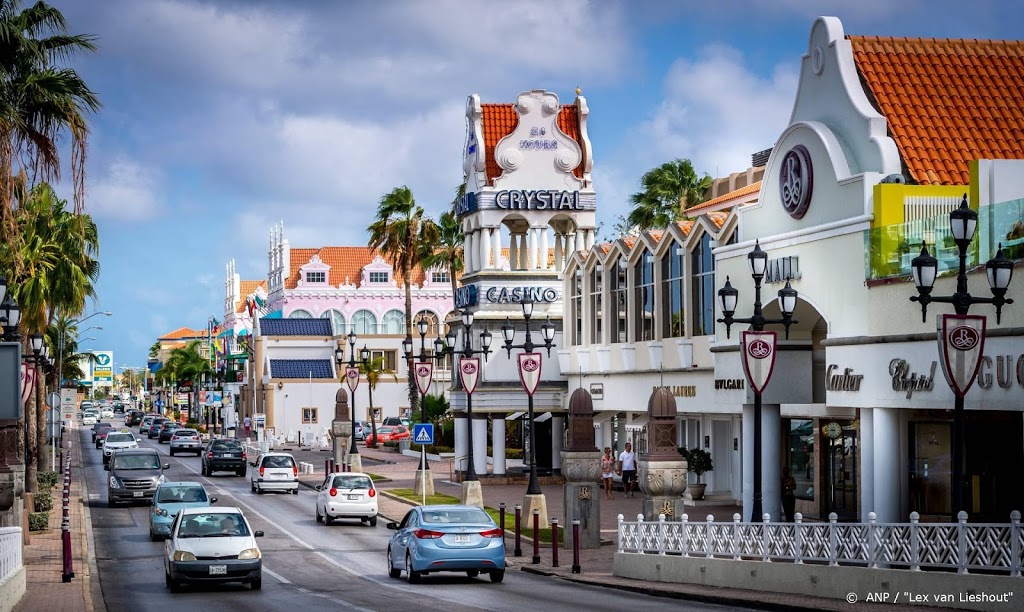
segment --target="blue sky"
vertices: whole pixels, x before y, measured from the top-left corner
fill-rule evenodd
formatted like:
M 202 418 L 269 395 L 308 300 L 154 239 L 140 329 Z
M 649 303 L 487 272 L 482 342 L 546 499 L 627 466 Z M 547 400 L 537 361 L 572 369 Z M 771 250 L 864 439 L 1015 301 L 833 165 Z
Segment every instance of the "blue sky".
M 717 176 L 748 168 L 751 153 L 770 147 L 787 122 L 812 21 L 818 15 L 840 16 L 848 34 L 1014 39 L 1024 23 L 1022 1 L 872 0 L 722 0 L 702 2 L 580 1 L 457 2 L 453 0 L 272 2 L 268 0 L 50 0 L 65 15 L 73 32 L 95 34 L 101 50 L 74 63 L 105 104 L 94 120 L 88 163 L 87 208 L 100 225 L 102 271 L 95 308 L 114 311 L 86 348 L 114 351 L 117 364 L 140 367 L 157 336 L 182 326 L 202 327 L 210 315 L 223 316 L 225 262 L 234 257 L 243 279 L 265 278 L 268 232 L 282 219 L 292 246 L 363 245 L 377 199 L 396 185 L 410 185 L 419 203 L 436 216 L 446 207 L 461 176 L 465 97 L 478 92 L 484 101 L 512 102 L 520 91 L 545 87 L 569 103 L 578 85 L 588 100 L 600 223 L 610 229 L 645 170 L 676 157 L 691 158 L 698 170 Z

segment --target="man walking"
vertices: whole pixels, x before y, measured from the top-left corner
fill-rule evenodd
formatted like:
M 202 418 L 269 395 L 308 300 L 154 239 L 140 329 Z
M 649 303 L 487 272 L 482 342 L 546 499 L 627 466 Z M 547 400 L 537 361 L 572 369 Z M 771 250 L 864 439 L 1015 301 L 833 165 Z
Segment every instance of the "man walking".
M 633 453 L 631 443 L 627 442 L 625 445 L 625 449 L 619 456 L 619 472 L 622 478 L 624 492 L 626 497 L 635 497 L 633 491 L 636 480 L 636 471 L 635 454 Z

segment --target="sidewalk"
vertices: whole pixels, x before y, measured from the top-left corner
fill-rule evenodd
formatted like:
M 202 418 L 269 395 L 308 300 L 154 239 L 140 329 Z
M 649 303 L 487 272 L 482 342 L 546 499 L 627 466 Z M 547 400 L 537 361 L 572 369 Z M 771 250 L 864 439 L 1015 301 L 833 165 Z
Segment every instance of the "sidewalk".
M 88 538 L 91 526 L 81 472 L 81 451 L 77 431 L 73 429 L 65 437 L 65 445 L 71 439 L 71 478 L 69 508 L 74 579 L 67 583 L 62 582 L 63 562 L 61 537 L 63 476 L 52 490 L 54 506 L 50 513 L 50 522 L 48 531 L 30 534 L 30 544 L 23 549 L 27 583 L 26 593 L 15 608 L 15 612 L 34 612 L 42 610 L 49 612 L 106 612 L 95 573 L 95 560 L 90 561 Z

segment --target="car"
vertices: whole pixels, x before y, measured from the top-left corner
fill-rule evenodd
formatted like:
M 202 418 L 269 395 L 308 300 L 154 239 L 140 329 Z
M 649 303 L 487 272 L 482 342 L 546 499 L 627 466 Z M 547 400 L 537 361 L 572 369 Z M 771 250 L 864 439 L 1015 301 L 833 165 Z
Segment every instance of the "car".
M 270 452 L 261 455 L 257 458 L 254 467 L 250 471 L 250 479 L 251 489 L 253 493 L 261 494 L 265 491 L 284 491 L 297 495 L 299 485 L 297 464 L 291 454 L 280 452 Z
M 139 425 L 142 421 L 144 414 L 138 410 L 133 409 L 128 411 L 125 415 L 125 425 L 130 426 Z
M 127 429 L 125 428 L 118 431 L 109 430 L 102 445 L 103 451 L 103 460 L 104 464 L 109 463 L 110 458 L 114 452 L 132 448 L 138 448 L 138 444 L 134 435 Z
M 371 478 L 366 474 L 354 472 L 329 474 L 322 485 L 315 486 L 318 493 L 315 504 L 316 522 L 329 526 L 337 518 L 357 518 L 363 523 L 368 523 L 372 528 L 377 525 L 378 504 L 377 493 Z
M 154 496 L 150 512 L 149 526 L 150 538 L 154 541 L 161 541 L 170 534 L 170 528 L 175 516 L 182 510 L 186 508 L 206 508 L 217 502 L 217 498 L 209 496 L 204 486 L 197 482 L 185 481 L 187 482 L 165 482 L 160 484 Z
M 355 421 L 355 439 L 358 441 L 364 441 L 366 436 L 371 434 L 372 427 L 369 421 Z
M 125 406 L 123 402 L 119 401 L 115 401 L 113 405 L 113 409 L 114 413 L 125 413 Z
M 170 419 L 163 417 L 155 417 L 151 422 L 149 427 L 146 433 L 148 438 L 151 439 L 156 438 L 159 434 L 160 429 L 163 424 Z
M 91 401 L 87 400 L 83 400 L 80 405 L 80 410 L 84 411 L 87 410 L 91 409 L 94 407 L 94 403 Z
M 112 406 L 105 405 L 100 408 L 100 418 L 106 419 L 110 418 L 110 419 L 114 418 L 114 411 Z
M 103 468 L 111 473 L 108 478 L 108 505 L 113 508 L 119 501 L 151 501 L 160 483 L 166 481 L 162 471 L 169 469 L 169 464 L 161 464 L 158 451 L 151 448 L 138 448 L 118 451 L 113 453 L 109 462 Z
M 161 424 L 158 435 L 158 443 L 162 443 L 169 442 L 175 431 L 181 429 L 181 425 L 173 421 L 167 421 Z
M 96 433 L 101 429 L 114 427 L 108 423 L 95 422 L 97 423 L 93 423 L 92 432 L 92 442 L 95 443 L 96 441 Z
M 139 432 L 141 434 L 148 434 L 149 429 L 154 419 L 158 418 L 158 415 L 145 415 L 140 423 Z
M 240 441 L 232 439 L 215 439 L 210 441 L 206 447 L 202 456 L 201 472 L 205 476 L 210 476 L 216 471 L 233 471 L 240 477 L 244 477 L 246 473 L 246 452 Z
M 198 456 L 202 454 L 203 450 L 199 432 L 194 429 L 179 428 L 173 432 L 170 438 L 170 443 L 169 454 L 173 457 L 176 453 L 187 452 L 194 453 Z
M 82 422 L 83 426 L 93 425 L 97 423 L 98 419 L 98 413 L 90 410 L 82 413 Z
M 400 523 L 389 522 L 386 527 L 395 531 L 389 541 L 387 552 L 388 573 L 391 578 L 399 578 L 404 569 L 409 583 L 418 583 L 423 576 L 433 572 L 465 572 L 472 578 L 483 572 L 488 574 L 492 582 L 499 583 L 503 581 L 505 570 L 505 544 L 503 531 L 486 512 L 477 506 L 459 505 L 429 505 L 412 508 Z
M 395 417 L 386 417 L 381 424 L 381 426 L 401 426 L 410 427 L 410 420 L 405 418 Z
M 383 442 L 394 441 L 411 438 L 411 432 L 406 426 L 383 426 L 378 428 L 376 434 L 376 440 L 378 444 Z M 373 445 L 375 439 L 372 433 L 366 435 L 366 446 L 369 447 Z
M 185 583 L 240 582 L 248 584 L 253 591 L 262 588 L 262 554 L 255 539 L 262 537 L 264 532 L 253 530 L 241 510 L 234 507 L 218 508 L 185 508 L 179 511 L 171 526 L 169 538 L 165 542 L 164 568 L 166 586 L 173 592 L 179 592 Z
M 102 448 L 104 441 L 106 437 L 109 432 L 114 431 L 113 427 L 106 423 L 102 423 L 103 425 L 107 425 L 107 427 L 103 427 L 97 430 L 95 430 L 94 435 L 96 447 L 97 449 Z

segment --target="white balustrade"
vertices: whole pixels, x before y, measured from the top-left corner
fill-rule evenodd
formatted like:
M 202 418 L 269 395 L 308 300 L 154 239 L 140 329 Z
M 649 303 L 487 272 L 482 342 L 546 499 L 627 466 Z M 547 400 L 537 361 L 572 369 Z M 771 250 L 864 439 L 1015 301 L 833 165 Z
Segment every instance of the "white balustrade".
M 0 584 L 2 584 L 22 567 L 23 562 L 22 555 L 22 529 L 19 527 L 0 527 Z

